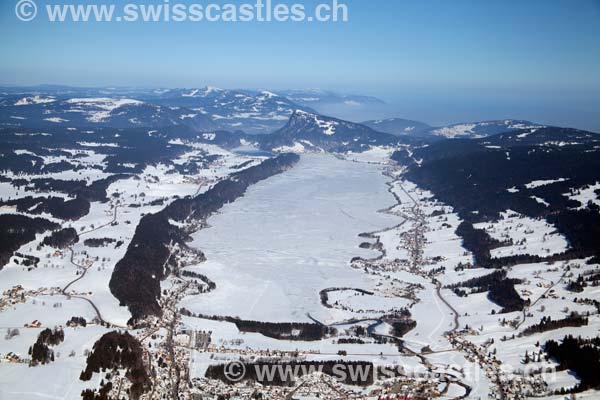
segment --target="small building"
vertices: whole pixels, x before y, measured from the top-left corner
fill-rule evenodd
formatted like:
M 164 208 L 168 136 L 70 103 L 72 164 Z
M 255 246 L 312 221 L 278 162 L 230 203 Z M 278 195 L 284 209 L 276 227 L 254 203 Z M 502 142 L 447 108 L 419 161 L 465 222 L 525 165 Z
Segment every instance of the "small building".
M 6 360 L 9 362 L 13 363 L 17 363 L 21 361 L 20 357 L 17 355 L 11 352 L 7 354 L 6 354 L 4 358 Z
M 42 325 L 40 321 L 39 320 L 35 320 L 30 323 L 27 323 L 23 326 L 26 328 L 40 328 Z

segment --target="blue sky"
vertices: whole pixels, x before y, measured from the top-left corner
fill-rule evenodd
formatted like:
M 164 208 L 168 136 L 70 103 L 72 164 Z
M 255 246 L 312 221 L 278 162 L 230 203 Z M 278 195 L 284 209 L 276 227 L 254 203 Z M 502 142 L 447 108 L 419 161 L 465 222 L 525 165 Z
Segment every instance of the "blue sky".
M 102 85 L 187 87 L 213 85 L 231 88 L 321 88 L 376 95 L 388 101 L 389 108 L 372 112 L 422 120 L 433 124 L 468 120 L 502 118 L 521 118 L 600 131 L 600 0 L 372 0 L 345 0 L 351 13 L 348 23 L 89 23 L 51 23 L 38 19 L 28 23 L 18 21 L 13 10 L 17 0 L 5 0 L 0 3 L 0 83 L 20 85 L 46 83 L 92 86 Z M 37 0 L 39 9 L 48 3 L 59 4 L 65 0 Z M 125 4 L 120 0 L 104 0 L 99 2 Z M 318 2 L 297 0 L 309 6 Z

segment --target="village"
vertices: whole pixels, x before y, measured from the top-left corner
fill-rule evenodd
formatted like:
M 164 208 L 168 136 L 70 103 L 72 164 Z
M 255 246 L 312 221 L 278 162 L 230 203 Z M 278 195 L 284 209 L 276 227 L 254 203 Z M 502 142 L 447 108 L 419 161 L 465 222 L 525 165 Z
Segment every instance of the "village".
M 145 400 L 166 399 L 295 399 L 299 398 L 393 400 L 444 398 L 468 398 L 475 389 L 473 380 L 466 371 L 455 369 L 447 359 L 456 353 L 485 372 L 483 379 L 490 382 L 490 395 L 496 399 L 524 399 L 528 397 L 548 395 L 551 391 L 541 372 L 553 367 L 552 363 L 533 363 L 530 368 L 509 369 L 488 341 L 483 343 L 478 340 L 480 330 L 467 327 L 462 320 L 464 313 L 459 313 L 447 298 L 449 294 L 444 288 L 447 266 L 459 266 L 454 270 L 462 272 L 470 257 L 463 248 L 453 256 L 431 250 L 432 236 L 442 230 L 454 231 L 452 210 L 402 180 L 402 168 L 388 167 L 385 173 L 390 178 L 389 189 L 398 202 L 382 212 L 401 218 L 399 225 L 379 231 L 360 234 L 361 248 L 374 251 L 375 258 L 357 257 L 348 262 L 351 268 L 367 275 L 374 283 L 366 289 L 349 287 L 327 288 L 320 293 L 322 306 L 348 317 L 337 321 L 337 333 L 333 335 L 329 347 L 300 341 L 295 348 L 268 339 L 264 343 L 241 331 L 233 337 L 224 338 L 217 329 L 200 321 L 190 324 L 190 319 L 203 319 L 182 314 L 182 299 L 210 294 L 220 284 L 186 267 L 204 262 L 203 255 L 190 249 L 172 247 L 171 254 L 176 254 L 177 264 L 168 279 L 161 283 L 160 316 L 146 318 L 134 327 L 112 322 L 95 310 L 96 316 L 85 319 L 83 326 L 76 321 L 64 321 L 67 328 L 84 330 L 98 327 L 131 333 L 142 346 L 144 365 L 149 374 L 150 386 L 140 397 Z M 408 373 L 376 380 L 367 387 L 347 385 L 324 373 L 315 373 L 299 376 L 291 386 L 264 385 L 254 381 L 229 382 L 204 376 L 206 367 L 235 361 L 250 365 L 259 362 L 284 363 L 320 360 L 344 361 L 362 359 L 387 362 L 395 357 L 405 357 L 421 367 L 426 377 Z M 77 291 L 74 284 L 93 271 L 102 272 L 112 263 L 109 258 L 85 250 L 76 252 L 68 248 L 51 252 L 43 263 L 42 268 L 54 269 L 66 264 L 74 266 L 75 277 L 62 287 L 26 289 L 20 284 L 4 290 L 0 299 L 0 313 L 22 305 L 57 297 L 54 307 L 61 307 L 61 299 L 86 299 L 93 305 L 94 291 Z M 556 286 L 559 280 L 547 280 L 545 273 L 571 278 L 578 265 L 573 263 L 569 268 L 556 266 L 531 275 L 531 282 L 518 289 L 523 299 L 561 299 L 561 292 Z M 410 324 L 421 315 L 414 311 L 423 301 L 424 293 L 433 297 L 448 317 L 446 326 L 436 328 L 436 344 L 428 345 L 413 331 L 423 329 Z M 111 383 L 111 394 L 119 398 L 129 391 L 132 385 L 123 372 L 118 370 L 102 377 L 104 384 Z M 496 323 L 499 327 L 517 330 L 526 319 L 535 315 L 528 311 Z M 1 363 L 30 364 L 27 354 L 8 353 L 0 355 Z M 366 350 L 354 353 L 343 348 L 347 343 L 366 347 L 388 345 L 388 353 Z M 44 314 L 18 327 L 37 332 L 46 327 Z M 396 323 L 410 326 L 406 337 L 396 336 L 391 328 Z M 208 225 L 207 221 L 195 221 L 193 226 L 183 226 L 189 233 Z M 594 300 L 582 297 L 574 303 L 583 306 L 595 306 Z M 497 341 L 514 340 L 515 335 L 505 335 Z M 6 332 L 8 337 L 20 334 L 13 329 Z M 117 211 L 104 212 L 117 220 Z M 315 324 L 321 321 L 308 315 Z

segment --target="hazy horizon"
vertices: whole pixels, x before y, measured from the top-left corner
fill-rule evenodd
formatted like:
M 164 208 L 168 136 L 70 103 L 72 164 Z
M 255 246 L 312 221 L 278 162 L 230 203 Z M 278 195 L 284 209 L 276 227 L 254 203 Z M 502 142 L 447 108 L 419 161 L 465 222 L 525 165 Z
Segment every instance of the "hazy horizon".
M 343 1 L 349 8 L 349 21 L 333 23 L 253 22 L 146 23 L 70 22 L 54 23 L 44 19 L 45 4 L 69 4 L 68 0 L 37 0 L 39 10 L 38 19 L 24 23 L 15 17 L 15 3 L 9 1 L 0 4 L 0 33 L 5 39 L 0 44 L 0 81 L 17 85 L 49 83 L 85 86 L 194 87 L 209 85 L 228 88 L 268 88 L 272 90 L 295 88 L 319 88 L 341 92 L 371 95 L 383 98 L 391 107 L 377 110 L 351 110 L 346 114 L 353 119 L 399 117 L 421 120 L 434 125 L 473 120 L 515 118 L 600 132 L 600 23 L 600 1 L 584 0 L 575 3 L 558 0 L 504 1 L 397 1 L 374 4 L 355 0 Z M 305 0 L 299 2 L 310 8 L 323 0 Z M 147 4 L 164 4 L 164 0 L 146 0 Z M 123 5 L 123 1 L 112 0 L 107 4 Z
M 466 122 L 509 119 L 525 120 L 546 125 L 575 128 L 600 133 L 600 97 L 590 94 L 586 99 L 564 92 L 535 96 L 528 93 L 490 97 L 480 91 L 465 92 L 457 89 L 455 93 L 432 94 L 425 91 L 420 92 L 414 88 L 406 92 L 391 93 L 387 91 L 351 91 L 332 88 L 302 88 L 291 85 L 280 88 L 264 87 L 229 87 L 207 83 L 199 85 L 188 85 L 175 87 L 157 86 L 84 85 L 78 86 L 61 83 L 46 83 L 25 85 L 0 83 L 0 87 L 33 88 L 47 86 L 82 88 L 112 88 L 159 89 L 194 88 L 212 86 L 232 90 L 271 90 L 275 91 L 292 90 L 323 90 L 335 92 L 339 94 L 372 96 L 384 101 L 386 104 L 344 106 L 340 105 L 328 105 L 320 107 L 318 111 L 327 115 L 355 122 L 362 122 L 373 119 L 399 118 L 418 121 L 434 126 L 440 126 Z

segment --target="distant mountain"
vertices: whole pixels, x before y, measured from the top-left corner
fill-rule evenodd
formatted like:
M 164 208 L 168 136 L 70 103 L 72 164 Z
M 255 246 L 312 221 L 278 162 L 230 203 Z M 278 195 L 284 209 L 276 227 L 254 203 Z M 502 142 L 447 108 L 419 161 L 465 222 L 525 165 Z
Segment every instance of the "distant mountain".
M 27 87 L 16 86 L 0 87 L 0 97 L 7 96 L 47 95 L 62 98 L 68 98 L 99 97 L 143 99 L 153 97 L 165 90 L 159 89 L 152 89 L 129 87 L 78 87 L 59 85 L 38 85 L 36 86 L 25 86 Z
M 85 88 L 54 85 L 44 85 L 32 87 L 0 87 L 0 106 L 12 106 L 21 99 L 29 98 L 30 106 L 39 106 L 43 113 L 50 109 L 53 115 L 43 118 L 34 118 L 33 114 L 22 115 L 26 110 L 22 109 L 16 114 L 11 110 L 0 110 L 0 123 L 11 126 L 36 123 L 40 127 L 45 118 L 52 118 L 53 123 L 61 123 L 65 120 L 80 122 L 72 114 L 70 119 L 60 115 L 60 109 L 51 109 L 55 106 L 42 106 L 43 98 L 57 101 L 71 99 L 109 99 L 120 100 L 129 99 L 164 107 L 163 114 L 168 109 L 183 109 L 181 116 L 195 115 L 202 123 L 187 120 L 187 125 L 199 126 L 199 130 L 205 130 L 208 126 L 218 130 L 241 131 L 250 134 L 268 134 L 283 127 L 296 109 L 316 114 L 315 108 L 341 105 L 345 109 L 365 105 L 376 105 L 384 103 L 375 97 L 356 95 L 348 95 L 319 90 L 303 90 L 283 91 L 279 94 L 269 91 L 220 89 L 215 87 L 168 89 L 119 87 Z M 122 128 L 131 125 L 126 121 L 119 121 L 118 127 Z M 112 119 L 105 119 L 105 125 L 113 123 Z M 157 117 L 158 120 L 168 121 L 168 118 Z M 27 118 L 28 122 L 18 123 L 23 118 Z M 126 119 L 136 120 L 134 116 Z M 214 124 L 207 124 L 209 120 Z M 175 126 L 180 126 L 178 121 Z
M 440 139 L 445 138 L 454 139 L 459 138 L 476 139 L 507 132 L 513 132 L 530 128 L 540 128 L 544 126 L 527 121 L 519 120 L 501 120 L 461 123 L 438 127 L 433 127 L 421 122 L 396 118 L 373 120 L 364 122 L 363 124 L 379 131 L 401 136 L 411 136 L 417 138 Z
M 0 87 L 0 106 L 12 106 L 21 99 L 30 98 L 31 105 L 40 105 L 40 99 L 65 100 L 71 98 L 113 99 L 118 100 L 129 99 L 162 107 L 162 115 L 170 109 L 174 111 L 181 109 L 181 117 L 189 117 L 194 115 L 193 119 L 186 121 L 187 125 L 197 125 L 201 131 L 207 128 L 235 131 L 242 131 L 252 134 L 267 134 L 279 129 L 287 122 L 293 111 L 298 109 L 310 112 L 314 111 L 308 107 L 297 104 L 286 98 L 269 91 L 229 90 L 209 86 L 195 89 L 91 88 L 82 88 L 46 85 L 33 87 Z M 60 109 L 53 109 L 54 106 L 39 106 L 43 113 L 50 109 L 53 115 L 40 119 L 33 118 L 33 114 L 21 115 L 28 110 L 22 109 L 16 115 L 12 109 L 0 110 L 0 123 L 18 125 L 19 118 L 28 118 L 29 122 L 51 118 L 55 121 L 60 121 L 57 118 L 70 120 L 64 116 L 53 114 L 61 114 Z M 128 124 L 120 124 L 115 127 L 123 127 Z M 113 123 L 108 118 L 106 124 Z M 160 121 L 166 118 L 156 117 Z M 71 115 L 73 120 L 79 120 Z M 201 120 L 202 124 L 195 124 Z
M 372 120 L 361 123 L 375 130 L 399 136 L 410 135 L 428 134 L 432 127 L 424 123 L 416 121 L 398 118 L 391 118 L 387 119 Z
M 285 90 L 277 94 L 271 91 L 231 90 L 213 87 L 174 89 L 118 88 L 82 88 L 51 85 L 32 87 L 0 87 L 0 124 L 7 126 L 41 126 L 52 124 L 83 126 L 107 126 L 121 128 L 148 126 L 160 127 L 169 126 L 186 126 L 199 131 L 213 130 L 242 131 L 249 134 L 269 134 L 283 127 L 296 109 L 315 114 L 347 114 L 353 107 L 382 105 L 383 101 L 370 96 L 350 95 L 321 90 Z M 504 120 L 462 123 L 439 127 L 431 127 L 421 122 L 394 118 L 389 119 L 367 121 L 362 124 L 376 131 L 420 140 L 446 138 L 478 138 L 528 128 L 543 127 L 538 124 L 520 120 Z M 72 98 L 81 104 L 64 103 Z
M 544 126 L 527 121 L 507 119 L 509 120 L 500 120 L 464 123 L 455 124 L 441 127 L 433 128 L 430 131 L 430 135 L 448 138 L 480 138 L 501 133 L 531 128 L 540 128 Z
M 596 146 L 600 145 L 600 135 L 596 133 L 571 128 L 549 127 L 519 130 L 495 135 L 477 141 L 481 144 L 491 148 L 498 146 L 504 148 L 520 146 L 541 146 L 549 148 L 557 148 L 585 146 Z
M 140 127 L 159 128 L 173 126 L 184 126 L 200 131 L 211 130 L 217 128 L 211 119 L 198 112 L 182 108 L 172 108 L 132 99 L 122 98 L 91 97 L 73 98 L 59 98 L 52 95 L 35 95 L 22 96 L 8 96 L 0 99 L 0 125 L 9 126 L 42 127 L 52 125 L 56 125 L 68 127 L 96 127 L 131 128 Z
M 282 127 L 297 108 L 312 113 L 312 109 L 297 104 L 287 98 L 268 91 L 257 92 L 242 90 L 229 90 L 212 87 L 207 87 L 199 89 L 179 89 L 164 91 L 147 96 L 154 102 L 165 105 L 189 108 L 211 119 L 223 129 L 232 131 L 241 130 L 250 134 L 266 134 Z
M 263 148 L 278 151 L 301 151 L 305 150 L 342 151 L 365 151 L 372 146 L 393 145 L 399 142 L 398 138 L 389 134 L 375 131 L 367 126 L 303 111 L 297 110 L 293 114 L 285 126 L 272 134 L 261 138 L 260 143 Z
M 345 106 L 376 105 L 385 104 L 385 102 L 375 97 L 360 95 L 342 94 L 330 91 L 315 89 L 310 89 L 306 90 L 285 90 L 279 92 L 281 95 L 300 105 L 317 109 L 321 106 L 328 105 L 347 105 Z

